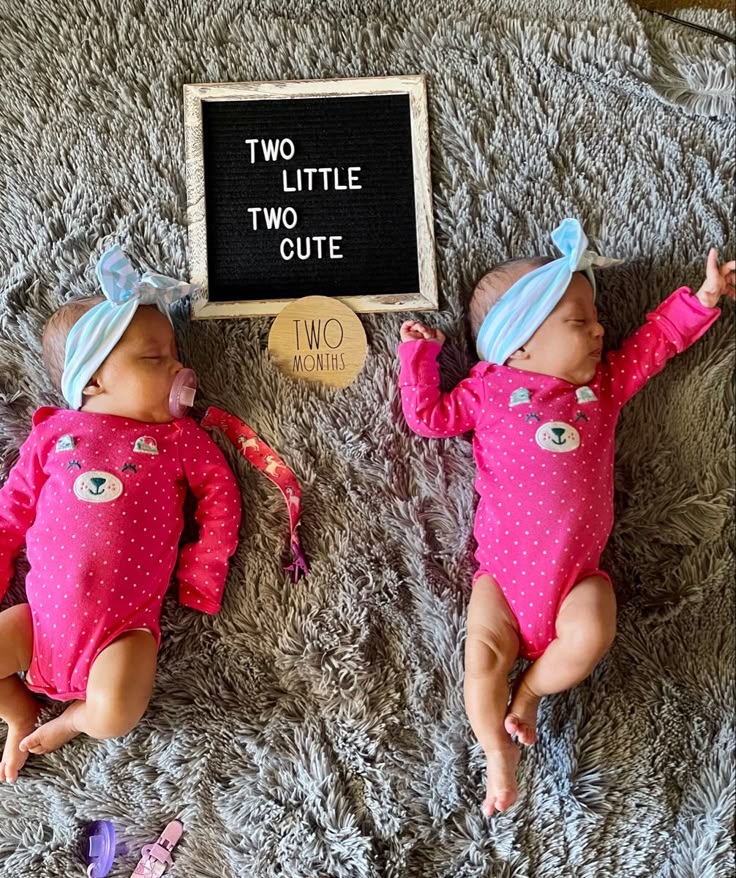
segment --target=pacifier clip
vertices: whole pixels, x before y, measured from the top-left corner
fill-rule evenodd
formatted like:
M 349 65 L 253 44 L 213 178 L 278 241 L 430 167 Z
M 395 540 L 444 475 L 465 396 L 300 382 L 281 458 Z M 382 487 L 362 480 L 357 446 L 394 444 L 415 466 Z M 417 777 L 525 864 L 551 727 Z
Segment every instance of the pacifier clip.
M 207 409 L 200 425 L 219 428 L 244 457 L 278 487 L 284 498 L 288 509 L 291 536 L 290 545 L 293 561 L 283 569 L 292 574 L 294 583 L 298 582 L 301 576 L 309 573 L 307 562 L 301 549 L 298 531 L 301 514 L 301 490 L 294 473 L 270 447 L 246 424 L 233 415 L 216 407 L 211 406 Z

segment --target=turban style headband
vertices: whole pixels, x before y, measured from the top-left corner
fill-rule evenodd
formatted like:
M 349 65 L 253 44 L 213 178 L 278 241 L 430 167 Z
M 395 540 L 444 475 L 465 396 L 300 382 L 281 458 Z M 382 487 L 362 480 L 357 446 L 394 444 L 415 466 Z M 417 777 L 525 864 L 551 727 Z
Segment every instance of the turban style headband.
M 83 401 L 83 390 L 124 334 L 140 305 L 154 305 L 170 319 L 168 306 L 196 290 L 199 286 L 186 283 L 158 274 L 147 272 L 141 277 L 124 252 L 117 244 L 102 254 L 97 265 L 96 272 L 105 300 L 91 308 L 74 324 L 67 337 L 61 386 L 62 394 L 72 409 L 79 409 Z
M 552 232 L 552 239 L 563 256 L 524 275 L 513 284 L 490 310 L 479 331 L 476 343 L 477 353 L 482 360 L 501 365 L 516 351 L 526 343 L 554 309 L 568 288 L 574 272 L 583 271 L 592 285 L 594 298 L 596 289 L 592 266 L 603 267 L 618 263 L 618 260 L 604 258 L 587 249 L 588 241 L 578 220 L 567 218 Z

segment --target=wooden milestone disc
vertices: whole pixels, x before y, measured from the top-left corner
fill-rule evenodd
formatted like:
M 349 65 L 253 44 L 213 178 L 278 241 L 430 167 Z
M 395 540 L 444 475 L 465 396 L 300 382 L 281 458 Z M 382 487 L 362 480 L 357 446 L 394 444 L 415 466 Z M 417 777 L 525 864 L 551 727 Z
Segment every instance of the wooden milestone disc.
M 363 366 L 367 351 L 367 341 L 362 323 L 354 311 L 338 300 L 323 296 L 308 296 L 296 300 L 283 308 L 274 320 L 269 334 L 268 349 L 274 364 L 286 375 L 335 387 L 345 387 L 355 379 Z

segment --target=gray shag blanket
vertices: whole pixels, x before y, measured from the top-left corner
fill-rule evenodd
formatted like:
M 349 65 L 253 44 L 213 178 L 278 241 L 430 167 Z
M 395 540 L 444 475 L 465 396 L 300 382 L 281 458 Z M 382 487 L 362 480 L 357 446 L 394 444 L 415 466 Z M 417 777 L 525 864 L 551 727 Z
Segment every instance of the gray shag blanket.
M 282 572 L 286 517 L 279 493 L 218 437 L 241 482 L 246 516 L 220 615 L 203 617 L 167 598 L 155 696 L 141 724 L 125 738 L 101 742 L 80 737 L 55 754 L 30 758 L 17 785 L 0 788 L 0 875 L 4 878 L 69 878 L 85 874 L 78 843 L 88 820 L 113 819 L 123 845 L 111 876 L 129 876 L 140 848 L 178 815 L 186 827 L 173 874 L 182 878 L 559 878 L 725 878 L 734 874 L 734 814 L 733 309 L 725 306 L 722 320 L 629 404 L 620 423 L 615 484 L 617 523 L 604 558 L 620 597 L 619 635 L 610 653 L 585 684 L 542 703 L 539 742 L 521 758 L 519 803 L 490 821 L 481 816 L 485 762 L 466 721 L 462 701 L 464 618 L 472 572 L 473 463 L 468 440 L 429 441 L 410 434 L 401 416 L 395 352 L 402 315 L 364 317 L 370 353 L 359 380 L 340 392 L 294 382 L 274 371 L 265 349 L 270 319 L 189 323 L 180 311 L 177 330 L 183 357 L 201 375 L 203 402 L 222 405 L 247 421 L 293 466 L 305 489 L 303 539 L 313 566 L 310 578 L 294 588 Z M 152 269 L 188 277 L 182 102 L 183 83 L 421 73 L 428 76 L 440 313 L 427 316 L 454 341 L 442 359 L 448 384 L 459 380 L 470 366 L 463 311 L 475 279 L 495 260 L 549 251 L 548 233 L 564 215 L 580 216 L 596 248 L 625 262 L 600 276 L 600 310 L 613 346 L 676 286 L 700 284 L 709 244 L 733 259 L 734 57 L 729 43 L 656 18 L 622 0 L 456 0 L 444 2 L 224 0 L 187 2 L 0 0 L 0 482 L 7 476 L 37 405 L 59 402 L 40 367 L 39 332 L 51 311 L 71 296 L 93 293 L 96 256 L 114 240 Z M 733 33 L 731 14 L 702 11 L 693 18 Z M 23 561 L 4 605 L 22 599 Z

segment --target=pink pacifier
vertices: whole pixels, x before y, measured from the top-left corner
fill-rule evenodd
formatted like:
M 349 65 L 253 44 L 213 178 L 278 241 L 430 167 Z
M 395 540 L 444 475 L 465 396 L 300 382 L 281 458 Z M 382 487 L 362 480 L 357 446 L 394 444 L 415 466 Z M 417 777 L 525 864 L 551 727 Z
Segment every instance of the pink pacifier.
M 184 417 L 193 404 L 197 388 L 197 378 L 195 373 L 192 369 L 183 368 L 176 375 L 172 387 L 169 399 L 169 408 L 171 415 L 177 418 Z

